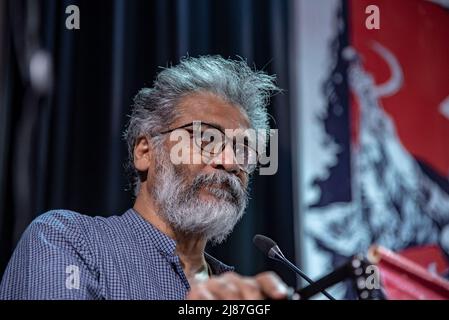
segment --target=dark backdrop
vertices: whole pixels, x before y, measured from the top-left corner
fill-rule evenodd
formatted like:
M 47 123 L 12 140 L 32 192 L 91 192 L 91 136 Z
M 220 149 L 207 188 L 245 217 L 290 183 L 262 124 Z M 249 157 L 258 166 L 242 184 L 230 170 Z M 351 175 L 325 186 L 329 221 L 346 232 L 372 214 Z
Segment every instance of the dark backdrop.
M 225 57 L 243 56 L 252 65 L 278 75 L 278 85 L 287 91 L 274 98 L 269 110 L 273 117 L 272 127 L 279 129 L 279 170 L 275 176 L 256 176 L 252 185 L 252 199 L 247 213 L 225 244 L 207 250 L 226 263 L 236 266 L 238 271 L 244 274 L 251 274 L 268 269 L 276 270 L 291 286 L 295 283 L 295 277 L 283 267 L 267 261 L 252 245 L 252 238 L 255 233 L 267 234 L 277 240 L 286 255 L 294 259 L 294 227 L 293 223 L 290 140 L 289 69 L 287 56 L 288 6 L 287 0 L 213 0 L 103 1 L 3 0 L 1 4 L 2 24 L 1 43 L 0 166 L 0 276 L 21 234 L 33 218 L 50 209 L 65 208 L 91 215 L 107 215 L 120 214 L 134 203 L 123 164 L 126 158 L 125 144 L 121 139 L 134 94 L 143 86 L 150 86 L 159 67 L 174 64 L 184 55 L 220 54 Z M 39 94 L 32 88 L 27 73 L 29 58 L 35 48 L 45 49 L 53 59 L 53 86 L 47 93 Z M 80 30 L 66 30 L 65 25 L 65 7 L 74 3 L 80 7 Z

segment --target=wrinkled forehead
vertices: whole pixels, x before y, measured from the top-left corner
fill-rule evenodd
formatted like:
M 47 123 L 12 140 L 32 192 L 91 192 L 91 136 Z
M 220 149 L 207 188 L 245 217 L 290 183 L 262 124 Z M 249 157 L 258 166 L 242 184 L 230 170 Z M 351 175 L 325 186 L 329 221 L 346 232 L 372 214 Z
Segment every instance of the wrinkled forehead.
M 197 93 L 193 93 L 182 98 L 179 102 L 176 108 L 176 117 L 174 121 L 175 126 L 199 121 L 206 124 L 210 124 L 224 132 L 226 129 L 239 130 L 244 130 L 250 128 L 250 121 L 243 109 L 227 101 L 221 97 L 215 94 L 207 92 L 201 92 Z

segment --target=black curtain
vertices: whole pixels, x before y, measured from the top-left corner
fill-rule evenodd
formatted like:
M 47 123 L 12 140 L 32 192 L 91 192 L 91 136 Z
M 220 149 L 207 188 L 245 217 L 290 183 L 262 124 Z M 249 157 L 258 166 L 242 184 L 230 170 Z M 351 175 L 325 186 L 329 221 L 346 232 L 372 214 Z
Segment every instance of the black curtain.
M 28 224 L 38 215 L 50 209 L 66 208 L 90 215 L 119 215 L 134 203 L 123 164 L 126 158 L 125 145 L 121 138 L 133 97 L 141 87 L 150 86 L 160 66 L 175 65 L 181 56 L 190 55 L 220 54 L 225 57 L 243 56 L 251 65 L 278 75 L 278 85 L 287 91 L 274 98 L 269 110 L 273 118 L 271 127 L 279 129 L 279 170 L 275 176 L 255 176 L 252 185 L 252 199 L 247 213 L 225 244 L 207 249 L 210 253 L 227 263 L 235 266 L 240 273 L 251 275 L 264 270 L 274 270 L 291 285 L 295 284 L 295 276 L 283 267 L 268 261 L 251 245 L 254 233 L 266 234 L 276 239 L 286 255 L 295 259 L 292 187 L 289 87 L 288 45 L 287 41 L 289 4 L 287 0 L 160 0 L 154 1 L 132 0 L 99 1 L 75 0 L 6 0 L 1 3 L 4 24 L 2 34 L 2 72 L 0 147 L 0 211 L 0 276 L 20 236 Z M 53 85 L 49 90 L 38 93 L 27 76 L 30 57 L 39 48 L 49 53 L 53 63 Z M 65 23 L 67 16 L 65 10 L 68 5 L 77 5 L 80 10 L 80 30 L 66 30 Z

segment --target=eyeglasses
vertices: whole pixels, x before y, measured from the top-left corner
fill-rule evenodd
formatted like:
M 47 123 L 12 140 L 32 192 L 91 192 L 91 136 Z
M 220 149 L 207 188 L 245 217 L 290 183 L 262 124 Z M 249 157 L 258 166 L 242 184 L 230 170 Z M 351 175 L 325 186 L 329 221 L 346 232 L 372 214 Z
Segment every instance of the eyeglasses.
M 195 144 L 201 151 L 201 155 L 207 158 L 212 159 L 221 154 L 225 149 L 227 144 L 231 144 L 233 149 L 234 155 L 234 160 L 241 170 L 248 174 L 253 173 L 257 167 L 259 156 L 255 148 L 248 144 L 255 141 L 255 136 L 254 139 L 246 135 L 228 137 L 221 129 L 214 125 L 207 123 L 196 121 L 192 123 L 186 124 L 179 127 L 160 132 L 155 135 L 161 135 L 174 132 L 174 131 L 182 129 L 186 130 L 190 135 Z M 203 126 L 207 128 L 202 131 Z

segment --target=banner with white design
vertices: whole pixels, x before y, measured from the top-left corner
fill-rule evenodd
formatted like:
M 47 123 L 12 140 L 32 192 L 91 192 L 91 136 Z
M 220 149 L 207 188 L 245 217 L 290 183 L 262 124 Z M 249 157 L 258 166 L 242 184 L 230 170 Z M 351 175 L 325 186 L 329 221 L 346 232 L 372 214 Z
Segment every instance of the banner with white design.
M 417 261 L 425 255 L 421 249 L 429 246 L 438 247 L 446 258 L 449 252 L 449 7 L 445 1 L 405 0 L 316 0 L 300 0 L 295 7 L 293 37 L 294 47 L 297 60 L 295 72 L 298 116 L 297 120 L 299 153 L 298 157 L 300 202 L 298 231 L 301 236 L 299 262 L 313 278 L 317 278 L 330 271 L 354 253 L 365 253 L 372 244 L 378 244 L 394 251 L 413 250 Z M 371 5 L 378 7 L 378 28 L 368 28 L 371 11 L 366 8 Z M 342 297 L 349 294 L 343 284 L 334 288 L 334 293 Z M 438 265 L 437 271 L 444 276 L 445 266 Z M 422 264 L 431 269 L 428 259 L 422 258 Z

